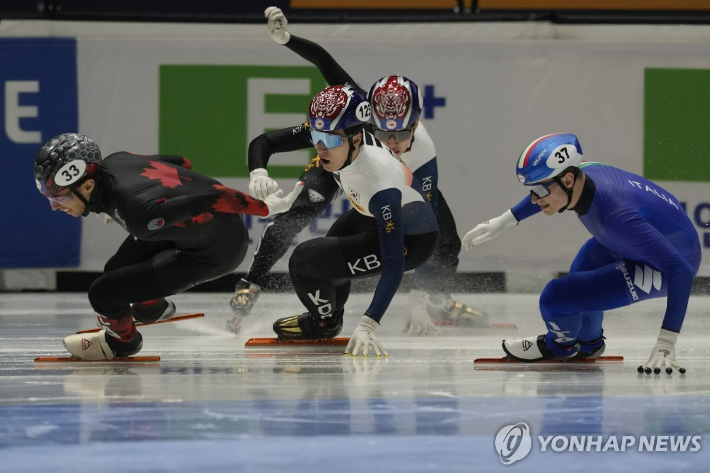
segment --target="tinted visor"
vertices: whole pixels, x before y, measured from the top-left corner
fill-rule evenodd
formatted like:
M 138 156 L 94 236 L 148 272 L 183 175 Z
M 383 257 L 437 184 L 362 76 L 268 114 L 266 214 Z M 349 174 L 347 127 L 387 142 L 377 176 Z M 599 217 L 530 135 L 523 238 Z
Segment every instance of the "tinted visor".
M 400 142 L 408 141 L 411 137 L 413 132 L 414 127 L 413 124 L 410 128 L 402 130 L 397 131 L 383 130 L 378 128 L 374 128 L 374 134 L 379 140 L 384 142 L 389 141 L 390 137 L 393 137 L 395 141 Z
M 547 183 L 540 183 L 533 185 L 525 185 L 532 195 L 535 195 L 538 199 L 546 197 L 550 194 L 549 187 L 555 183 L 555 181 L 551 181 Z
M 315 147 L 318 143 L 322 143 L 327 149 L 331 149 L 342 145 L 344 140 L 348 137 L 342 137 L 338 135 L 318 131 L 310 129 L 311 141 Z

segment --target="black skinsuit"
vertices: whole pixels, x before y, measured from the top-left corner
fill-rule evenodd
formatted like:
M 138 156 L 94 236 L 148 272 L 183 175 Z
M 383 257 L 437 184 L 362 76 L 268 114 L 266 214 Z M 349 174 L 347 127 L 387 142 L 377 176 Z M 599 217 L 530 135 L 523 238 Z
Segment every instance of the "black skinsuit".
M 119 320 L 130 314 L 130 303 L 152 300 L 181 292 L 201 283 L 231 273 L 243 260 L 248 244 L 248 234 L 241 213 L 265 216 L 269 213 L 266 204 L 238 191 L 224 187 L 219 182 L 191 170 L 190 161 L 178 156 L 142 156 L 119 152 L 104 158 L 90 205 L 91 211 L 108 215 L 131 234 L 105 265 L 105 273 L 90 286 L 88 297 L 95 311 L 109 319 Z
M 304 184 L 304 189 L 288 212 L 276 216 L 271 224 L 265 228 L 248 273 L 245 279 L 260 286 L 264 284 L 266 276 L 273 266 L 288 250 L 293 239 L 331 203 L 341 192 L 331 173 L 321 167 L 319 160 L 316 156 L 308 164 L 299 178 Z M 249 148 L 249 170 L 267 167 L 268 161 L 272 154 L 312 147 L 308 125 L 305 123 L 296 127 L 278 130 L 261 135 L 252 141 Z
M 266 276 L 273 266 L 287 251 L 293 238 L 325 209 L 339 193 L 339 188 L 332 178 L 332 174 L 322 169 L 316 157 L 306 168 L 299 179 L 304 182 L 304 190 L 289 212 L 278 215 L 265 229 L 248 273 L 244 278 L 254 284 L 263 285 Z M 432 293 L 447 294 L 454 287 L 461 245 L 454 218 L 440 190 L 437 188 L 437 221 L 440 233 L 436 249 L 429 261 L 416 270 L 413 288 Z M 266 168 L 271 154 L 312 147 L 306 123 L 298 127 L 280 130 L 260 135 L 251 142 L 249 150 L 249 169 Z M 328 52 L 316 43 L 291 35 L 291 39 L 285 46 L 317 66 L 329 85 L 351 85 L 367 97 L 367 92 L 357 85 L 349 75 Z M 325 199 L 313 202 L 313 194 L 309 189 L 314 190 Z

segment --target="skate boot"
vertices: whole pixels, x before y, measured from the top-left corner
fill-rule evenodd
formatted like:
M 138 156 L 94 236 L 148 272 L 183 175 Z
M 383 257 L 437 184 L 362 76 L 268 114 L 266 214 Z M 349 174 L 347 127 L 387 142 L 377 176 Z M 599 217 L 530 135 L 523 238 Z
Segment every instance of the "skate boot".
M 602 356 L 605 350 L 605 338 L 602 330 L 602 335 L 598 338 L 594 340 L 588 342 L 584 342 L 580 341 L 580 350 L 576 356 L 576 358 L 580 359 L 593 358 L 597 358 Z
M 580 348 L 580 344 L 576 343 L 572 345 L 561 345 L 551 339 L 548 335 L 542 335 L 516 339 L 504 340 L 502 344 L 503 349 L 509 358 L 521 362 L 536 362 L 548 360 L 561 360 L 574 358 L 578 353 Z M 550 338 L 549 342 L 546 338 Z
M 336 337 L 342 330 L 344 309 L 338 309 L 332 316 L 328 317 L 315 316 L 308 312 L 299 315 L 282 318 L 274 322 L 273 329 L 279 339 L 286 340 L 308 340 L 331 339 Z
M 176 308 L 174 303 L 164 298 L 157 299 L 133 304 L 132 309 L 134 319 L 142 323 L 152 323 L 169 319 L 176 314 Z
M 126 357 L 139 352 L 142 347 L 142 335 L 136 330 L 132 314 L 128 314 L 119 320 L 113 319 L 98 315 L 99 324 L 105 328 L 97 332 L 71 335 L 65 338 L 63 342 L 65 347 L 73 357 L 88 360 L 95 360 L 112 359 L 118 357 Z
M 248 316 L 260 295 L 261 287 L 242 278 L 236 285 L 235 292 L 230 302 L 230 306 L 235 315 L 242 318 Z
M 453 325 L 457 326 L 485 328 L 489 325 L 488 315 L 483 311 L 454 300 L 447 294 L 427 294 L 426 301 L 426 306 L 427 312 L 433 323 L 443 325 Z

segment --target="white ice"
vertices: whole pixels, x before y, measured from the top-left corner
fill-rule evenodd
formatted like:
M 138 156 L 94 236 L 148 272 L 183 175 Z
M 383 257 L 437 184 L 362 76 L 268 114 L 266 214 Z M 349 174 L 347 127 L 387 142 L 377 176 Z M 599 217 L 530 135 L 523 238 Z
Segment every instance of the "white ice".
M 636 367 L 646 361 L 657 336 L 666 301 L 650 301 L 606 314 L 607 355 L 624 355 L 624 364 L 552 367 L 516 365 L 483 370 L 474 368 L 475 358 L 502 356 L 501 339 L 543 333 L 536 295 L 454 294 L 456 299 L 486 310 L 493 321 L 515 323 L 519 331 L 487 331 L 446 327 L 442 337 L 410 337 L 402 335 L 406 295 L 397 295 L 378 332 L 390 357 L 342 357 L 342 347 L 243 348 L 248 337 L 272 337 L 271 325 L 276 318 L 302 312 L 301 303 L 291 294 L 264 294 L 238 337 L 225 331 L 229 294 L 188 293 L 174 298 L 181 313 L 206 312 L 206 319 L 143 328 L 143 355 L 160 355 L 163 361 L 149 364 L 34 364 L 35 356 L 63 356 L 62 337 L 96 323 L 85 294 L 0 294 L 0 471 L 6 472 L 220 472 L 386 472 L 593 471 L 616 472 L 707 471 L 710 426 L 709 297 L 692 296 L 678 347 L 678 357 L 688 374 L 638 375 Z M 541 452 L 538 437 L 551 435 L 652 436 L 702 436 L 700 452 L 638 452 L 635 447 L 623 452 Z M 494 447 L 494 436 L 505 425 L 527 422 L 532 432 L 532 453 L 524 459 L 505 467 Z M 349 336 L 372 296 L 354 293 L 348 302 L 343 336 Z

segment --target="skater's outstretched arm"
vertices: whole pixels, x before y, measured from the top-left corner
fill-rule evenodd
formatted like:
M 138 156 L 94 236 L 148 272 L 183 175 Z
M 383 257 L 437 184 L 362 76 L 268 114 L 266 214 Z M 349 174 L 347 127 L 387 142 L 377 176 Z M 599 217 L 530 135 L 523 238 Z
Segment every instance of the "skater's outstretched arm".
M 248 161 L 250 173 L 249 193 L 252 197 L 263 200 L 278 190 L 279 186 L 269 175 L 267 169 L 268 161 L 273 154 L 309 148 L 313 147 L 308 129 L 308 122 L 296 126 L 277 130 L 259 135 L 250 142 L 248 154 Z
M 144 226 L 137 226 L 146 228 L 146 232 L 150 232 L 149 222 L 159 220 L 163 226 L 171 226 L 201 215 L 207 213 L 216 212 L 238 214 L 249 214 L 263 216 L 268 216 L 287 211 L 298 196 L 303 187 L 300 181 L 286 197 L 282 197 L 282 190 L 270 196 L 264 201 L 254 199 L 240 191 L 217 184 L 207 185 L 195 191 L 176 197 L 145 201 L 136 204 L 137 211 L 136 220 L 145 222 Z
M 405 264 L 404 257 L 404 231 L 401 213 L 401 192 L 397 189 L 387 189 L 377 193 L 370 199 L 369 210 L 376 219 L 380 243 L 380 247 L 383 269 L 371 305 L 364 313 L 379 323 L 401 283 L 403 277 Z
M 329 85 L 350 85 L 358 89 L 363 95 L 367 95 L 365 91 L 361 88 L 327 51 L 319 45 L 308 40 L 292 35 L 286 31 L 286 26 L 288 22 L 282 11 L 276 7 L 270 7 L 265 10 L 265 17 L 269 20 L 267 25 L 272 38 L 279 44 L 284 45 L 303 58 L 317 67 Z

